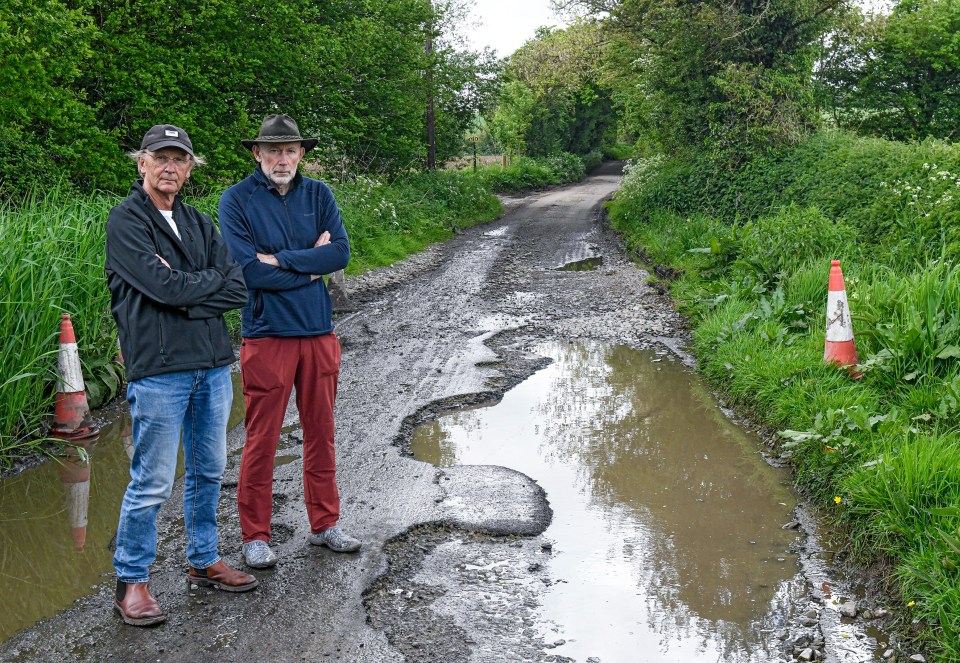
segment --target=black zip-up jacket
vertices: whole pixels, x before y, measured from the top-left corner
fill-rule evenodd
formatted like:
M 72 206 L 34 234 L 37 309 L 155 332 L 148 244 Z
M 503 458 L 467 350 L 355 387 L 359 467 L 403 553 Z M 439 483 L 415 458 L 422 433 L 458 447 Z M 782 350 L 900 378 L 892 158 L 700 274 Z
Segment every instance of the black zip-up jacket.
M 214 368 L 231 364 L 235 359 L 223 313 L 246 304 L 247 292 L 240 266 L 232 259 L 221 236 L 208 216 L 183 203 L 179 194 L 175 200 L 173 212 L 182 240 L 175 233 L 144 190 L 141 180 L 132 185 L 128 196 L 110 211 L 106 231 L 106 273 L 113 315 L 116 322 L 128 381 L 183 370 Z M 171 267 L 165 266 L 158 256 L 167 261 Z

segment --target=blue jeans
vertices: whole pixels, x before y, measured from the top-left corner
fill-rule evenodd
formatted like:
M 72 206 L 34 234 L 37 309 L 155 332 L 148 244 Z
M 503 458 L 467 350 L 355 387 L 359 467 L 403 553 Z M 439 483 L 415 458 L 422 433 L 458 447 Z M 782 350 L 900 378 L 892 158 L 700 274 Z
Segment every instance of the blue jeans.
M 226 463 L 226 432 L 233 396 L 229 365 L 220 368 L 181 371 L 143 378 L 128 383 L 127 393 L 133 424 L 134 452 L 130 469 L 131 477 L 121 507 L 114 560 L 118 580 L 130 583 L 146 583 L 157 552 L 157 516 L 160 506 L 172 494 L 182 427 L 185 465 L 184 494 L 184 517 L 187 536 L 187 559 L 194 568 L 207 568 L 220 560 L 216 516 L 221 480 Z

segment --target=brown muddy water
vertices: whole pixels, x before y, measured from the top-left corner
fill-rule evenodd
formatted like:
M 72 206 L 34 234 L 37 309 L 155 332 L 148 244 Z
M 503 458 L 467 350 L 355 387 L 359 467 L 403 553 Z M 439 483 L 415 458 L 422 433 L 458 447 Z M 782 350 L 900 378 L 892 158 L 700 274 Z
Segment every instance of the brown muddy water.
M 668 662 L 766 662 L 778 659 L 775 638 L 803 594 L 805 585 L 796 554 L 790 552 L 798 534 L 784 529 L 797 502 L 788 473 L 765 464 L 759 454 L 761 442 L 725 416 L 699 378 L 672 355 L 592 343 L 558 343 L 537 349 L 554 362 L 506 394 L 497 405 L 457 411 L 417 428 L 411 442 L 415 457 L 442 467 L 464 464 L 495 464 L 522 471 L 544 487 L 555 517 L 544 535 L 552 544 L 551 575 L 559 581 L 547 591 L 541 611 L 543 637 L 553 653 L 579 660 Z
M 60 461 L 50 461 L 0 482 L 0 629 L 0 642 L 18 631 L 71 606 L 77 598 L 92 592 L 105 576 L 113 574 L 112 549 L 122 498 L 129 479 L 129 464 L 132 453 L 132 431 L 128 408 L 124 405 L 115 420 L 103 426 L 98 437 L 76 443 L 82 452 L 69 448 Z M 242 419 L 244 410 L 239 374 L 235 374 L 233 407 L 230 420 L 231 427 Z M 181 456 L 177 475 L 183 472 Z

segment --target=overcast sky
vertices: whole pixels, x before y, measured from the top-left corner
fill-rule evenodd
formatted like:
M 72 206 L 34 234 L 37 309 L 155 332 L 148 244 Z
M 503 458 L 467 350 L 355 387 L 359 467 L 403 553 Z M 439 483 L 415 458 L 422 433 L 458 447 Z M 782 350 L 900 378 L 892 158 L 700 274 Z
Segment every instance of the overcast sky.
M 525 41 L 533 37 L 536 29 L 544 25 L 563 26 L 564 24 L 550 9 L 548 0 L 475 0 L 473 15 L 483 21 L 481 25 L 472 31 L 473 47 L 479 50 L 486 46 L 496 49 L 499 57 L 506 57 L 523 45 Z

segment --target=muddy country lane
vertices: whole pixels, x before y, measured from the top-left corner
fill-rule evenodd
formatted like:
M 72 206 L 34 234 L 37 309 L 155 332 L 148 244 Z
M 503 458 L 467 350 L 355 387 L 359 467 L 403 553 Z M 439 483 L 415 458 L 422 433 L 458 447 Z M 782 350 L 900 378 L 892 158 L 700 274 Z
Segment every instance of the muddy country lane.
M 344 527 L 365 542 L 359 554 L 345 555 L 308 545 L 299 463 L 301 437 L 292 405 L 280 443 L 274 488 L 273 548 L 281 560 L 274 569 L 256 572 L 261 586 L 249 594 L 229 595 L 184 583 L 182 497 L 177 491 L 160 512 L 160 555 L 150 583 L 169 620 L 153 630 L 124 627 L 110 610 L 113 583 L 108 574 L 69 610 L 16 634 L 0 646 L 0 659 L 18 661 L 106 660 L 129 661 L 395 661 L 717 661 L 717 652 L 736 652 L 726 660 L 780 660 L 775 637 L 808 605 L 792 533 L 780 530 L 795 505 L 781 475 L 762 479 L 755 514 L 728 513 L 717 503 L 708 504 L 713 534 L 722 529 L 747 547 L 766 546 L 762 554 L 747 549 L 728 585 L 709 578 L 710 605 L 689 598 L 697 589 L 679 585 L 668 602 L 670 569 L 662 565 L 662 552 L 676 545 L 692 551 L 700 545 L 693 531 L 669 538 L 688 524 L 671 521 L 667 530 L 640 530 L 625 521 L 623 534 L 644 550 L 626 562 L 658 557 L 640 576 L 663 576 L 654 584 L 617 577 L 618 593 L 586 592 L 582 610 L 602 619 L 603 610 L 633 611 L 635 606 L 661 602 L 681 608 L 643 608 L 633 630 L 646 633 L 642 642 L 623 632 L 629 653 L 591 646 L 588 634 L 562 623 L 548 607 L 555 586 L 570 582 L 572 551 L 548 526 L 570 517 L 561 474 L 535 477 L 550 464 L 511 468 L 509 461 L 457 459 L 453 450 L 445 463 L 415 459 L 410 440 L 422 425 L 443 425 L 444 415 L 499 402 L 521 383 L 549 393 L 528 378 L 608 355 L 620 356 L 626 368 L 657 390 L 659 362 L 671 365 L 663 389 L 702 409 L 716 407 L 685 363 L 680 319 L 601 222 L 602 203 L 619 186 L 620 166 L 611 163 L 581 183 L 508 202 L 502 220 L 473 229 L 396 266 L 346 280 L 355 311 L 339 316 L 336 327 L 344 349 L 337 405 L 338 474 Z M 243 426 L 229 432 L 230 455 L 220 504 L 221 552 L 230 564 L 241 565 L 236 485 Z M 729 473 L 743 478 L 775 469 L 763 466 L 750 437 L 738 440 L 727 464 L 662 478 L 664 485 L 681 486 Z M 654 475 L 625 464 L 617 481 L 623 495 L 655 495 Z M 715 576 L 727 563 L 714 559 L 696 567 Z M 724 421 L 717 436 L 746 436 Z M 646 509 L 625 503 L 607 510 L 613 514 Z M 739 534 L 736 528 L 748 520 L 762 527 Z M 742 565 L 748 560 L 767 567 L 754 574 Z M 703 560 L 680 549 L 678 558 Z M 605 596 L 616 596 L 617 605 L 603 605 Z M 565 353 L 562 343 L 584 343 Z M 606 403 L 628 408 L 621 398 Z M 699 494 L 690 486 L 694 509 Z

